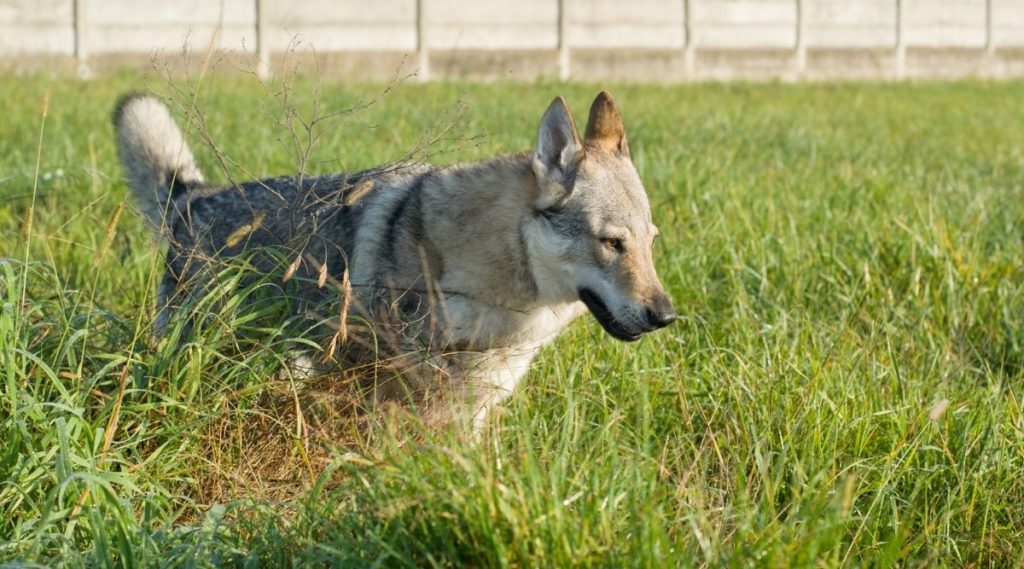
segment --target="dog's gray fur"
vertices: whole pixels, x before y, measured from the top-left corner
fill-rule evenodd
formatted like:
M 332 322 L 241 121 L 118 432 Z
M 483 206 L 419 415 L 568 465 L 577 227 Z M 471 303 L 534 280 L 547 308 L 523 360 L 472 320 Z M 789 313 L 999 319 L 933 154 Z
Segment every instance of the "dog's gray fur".
M 120 156 L 140 209 L 170 244 L 159 294 L 158 329 L 165 327 L 172 313 L 203 289 L 196 278 L 214 259 L 230 257 L 255 246 L 279 248 L 292 258 L 301 253 L 300 274 L 315 282 L 322 263 L 336 280 L 347 270 L 357 307 L 368 314 L 385 297 L 409 319 L 425 319 L 430 324 L 402 330 L 404 344 L 425 348 L 428 367 L 445 371 L 444 379 L 434 377 L 412 391 L 439 394 L 443 382 L 455 396 L 444 404 L 465 410 L 458 414 L 480 424 L 487 410 L 514 389 L 538 351 L 588 308 L 611 335 L 627 342 L 671 322 L 676 316 L 655 272 L 651 253 L 656 230 L 644 188 L 632 163 L 619 109 L 604 91 L 593 102 L 585 136 L 581 141 L 565 101 L 557 97 L 542 118 L 534 152 L 455 166 L 398 165 L 365 172 L 313 178 L 285 177 L 220 188 L 206 184 L 181 133 L 165 105 L 151 96 L 129 95 L 121 100 L 114 115 Z

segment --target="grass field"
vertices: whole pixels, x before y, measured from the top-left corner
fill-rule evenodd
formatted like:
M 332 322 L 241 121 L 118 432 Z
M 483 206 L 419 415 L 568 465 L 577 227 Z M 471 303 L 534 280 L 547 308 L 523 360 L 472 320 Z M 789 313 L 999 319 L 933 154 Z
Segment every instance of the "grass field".
M 416 567 L 927 566 L 1009 567 L 1024 556 L 1024 83 L 633 86 L 400 84 L 368 108 L 327 124 L 307 163 L 310 173 L 360 168 L 399 158 L 439 123 L 455 126 L 433 149 L 438 163 L 530 149 L 538 119 L 552 96 L 564 93 L 581 120 L 598 87 L 609 87 L 624 110 L 631 146 L 662 232 L 655 254 L 660 274 L 681 315 L 679 323 L 634 345 L 617 344 L 587 317 L 542 354 L 526 382 L 478 443 L 381 419 L 376 428 L 318 432 L 298 385 L 271 380 L 283 350 L 273 331 L 238 339 L 244 314 L 180 352 L 148 334 L 161 256 L 132 207 L 116 159 L 109 113 L 120 92 L 148 87 L 167 92 L 165 82 L 123 76 L 89 83 L 43 78 L 0 79 L 0 562 L 105 566 L 279 566 L 291 564 Z M 193 137 L 208 177 L 219 180 L 294 172 L 297 156 L 276 101 L 249 78 L 203 82 L 196 98 L 213 138 L 238 165 L 225 168 Z M 323 83 L 319 99 L 326 110 L 346 109 L 382 89 Z M 301 112 L 310 110 L 316 85 L 299 79 L 290 92 Z

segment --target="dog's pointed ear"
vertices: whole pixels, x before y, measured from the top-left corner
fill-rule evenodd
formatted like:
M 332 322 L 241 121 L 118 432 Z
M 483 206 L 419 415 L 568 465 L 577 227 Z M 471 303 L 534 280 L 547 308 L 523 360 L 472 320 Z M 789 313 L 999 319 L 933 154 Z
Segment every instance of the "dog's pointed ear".
M 620 111 L 608 91 L 602 91 L 596 97 L 591 107 L 584 140 L 584 144 L 589 147 L 599 148 L 625 156 L 630 156 L 624 125 Z
M 563 98 L 558 96 L 549 106 L 541 121 L 532 165 L 540 192 L 535 201 L 535 206 L 539 209 L 547 209 L 564 200 L 571 193 L 576 171 L 583 156 L 583 148 L 572 116 Z

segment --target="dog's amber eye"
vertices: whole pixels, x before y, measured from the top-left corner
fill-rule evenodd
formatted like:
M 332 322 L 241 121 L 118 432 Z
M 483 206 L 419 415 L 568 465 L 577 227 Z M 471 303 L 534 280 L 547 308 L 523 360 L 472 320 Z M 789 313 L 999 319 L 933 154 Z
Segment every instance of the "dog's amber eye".
M 617 252 L 621 252 L 623 249 L 623 243 L 621 239 L 615 238 L 601 238 L 600 240 L 601 244 L 610 250 Z

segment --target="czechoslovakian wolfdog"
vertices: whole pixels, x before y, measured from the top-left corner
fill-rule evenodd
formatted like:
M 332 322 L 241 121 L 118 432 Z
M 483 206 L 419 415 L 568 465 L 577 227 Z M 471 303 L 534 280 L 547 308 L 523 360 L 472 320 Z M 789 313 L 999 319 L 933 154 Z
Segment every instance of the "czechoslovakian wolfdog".
M 633 164 L 620 111 L 606 91 L 595 98 L 582 141 L 564 99 L 556 97 L 542 117 L 533 152 L 444 167 L 402 163 L 364 172 L 315 177 L 290 176 L 221 187 L 206 182 L 167 107 L 153 96 L 131 94 L 120 100 L 114 116 L 120 157 L 139 208 L 169 243 L 165 274 L 160 285 L 156 326 L 161 333 L 174 312 L 183 308 L 209 285 L 211 263 L 259 248 L 273 248 L 294 260 L 281 279 L 351 283 L 351 310 L 384 327 L 373 308 L 387 305 L 404 323 L 397 331 L 402 349 L 417 353 L 420 364 L 400 366 L 400 388 L 373 388 L 373 397 L 386 400 L 400 392 L 429 414 L 481 425 L 488 409 L 514 391 L 538 351 L 588 309 L 611 337 L 627 342 L 674 322 L 676 313 L 655 272 L 651 249 L 657 232 L 645 190 Z M 301 294 L 310 299 L 328 296 L 330 290 L 308 285 Z M 267 263 L 261 270 L 274 271 L 284 265 Z

